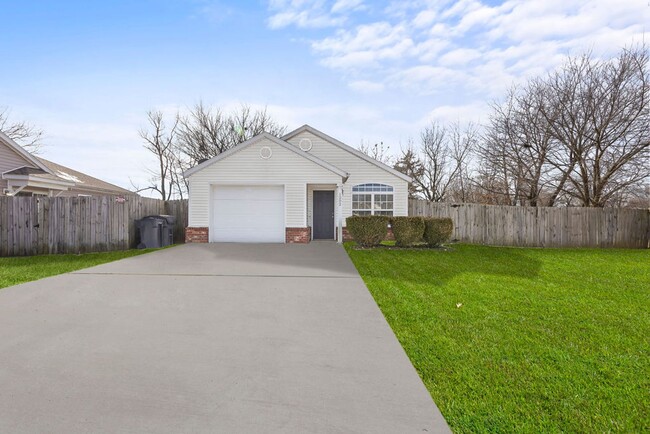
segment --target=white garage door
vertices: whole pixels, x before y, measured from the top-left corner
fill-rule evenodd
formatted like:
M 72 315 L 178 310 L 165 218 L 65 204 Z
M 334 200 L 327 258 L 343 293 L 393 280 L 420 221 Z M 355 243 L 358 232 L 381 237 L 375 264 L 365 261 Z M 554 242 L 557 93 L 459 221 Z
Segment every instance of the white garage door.
M 285 225 L 284 186 L 226 186 L 218 185 L 212 187 L 212 212 L 211 225 L 209 232 L 210 242 L 285 242 Z

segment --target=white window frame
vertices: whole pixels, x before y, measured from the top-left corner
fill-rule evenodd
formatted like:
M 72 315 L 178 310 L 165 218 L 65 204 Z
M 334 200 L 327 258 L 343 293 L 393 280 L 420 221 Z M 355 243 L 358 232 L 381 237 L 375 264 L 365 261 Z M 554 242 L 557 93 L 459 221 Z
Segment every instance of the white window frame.
M 393 216 L 394 214 L 395 197 L 394 192 L 394 187 L 390 185 L 381 183 L 364 183 L 362 184 L 358 184 L 352 187 L 352 215 L 361 215 L 357 212 L 366 212 L 370 211 L 370 214 L 360 214 L 363 215 L 380 215 Z M 354 195 L 371 195 L 371 205 L 370 209 L 366 209 L 354 208 Z M 375 208 L 375 199 L 376 195 L 392 195 L 392 208 L 388 209 Z M 364 191 L 356 191 L 354 190 L 360 187 L 364 187 Z M 377 214 L 378 211 L 382 214 Z M 388 215 L 384 213 L 391 213 Z

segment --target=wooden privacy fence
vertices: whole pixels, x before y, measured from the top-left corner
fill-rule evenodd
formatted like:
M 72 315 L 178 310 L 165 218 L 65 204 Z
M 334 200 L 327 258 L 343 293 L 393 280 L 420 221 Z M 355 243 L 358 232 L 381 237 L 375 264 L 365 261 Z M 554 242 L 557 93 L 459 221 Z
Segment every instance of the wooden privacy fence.
M 421 200 L 409 200 L 409 216 L 451 217 L 454 224 L 454 239 L 462 242 L 491 245 L 538 247 L 593 247 L 646 248 L 650 247 L 650 210 L 643 209 L 558 207 L 523 207 L 468 204 L 431 203 Z
M 176 221 L 174 229 L 174 243 L 183 243 L 185 239 L 185 229 L 188 225 L 188 200 L 180 200 L 164 201 L 164 210 L 163 214 L 176 216 Z
M 0 197 L 0 256 L 16 256 L 57 253 L 77 253 L 128 249 L 136 246 L 136 235 L 135 220 L 148 215 L 169 214 L 176 215 L 175 242 L 184 241 L 184 231 L 187 221 L 187 201 L 173 201 L 165 202 L 161 200 L 132 196 L 121 198 L 110 196 L 94 196 L 92 197 Z

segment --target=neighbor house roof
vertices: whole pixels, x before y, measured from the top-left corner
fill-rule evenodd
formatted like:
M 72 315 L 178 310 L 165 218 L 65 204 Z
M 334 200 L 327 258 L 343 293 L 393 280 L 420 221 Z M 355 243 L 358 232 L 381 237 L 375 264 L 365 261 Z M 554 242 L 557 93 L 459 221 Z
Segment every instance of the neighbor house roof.
M 293 137 L 303 132 L 308 132 L 324 140 L 329 142 L 350 153 L 384 170 L 408 182 L 412 182 L 412 178 L 379 161 L 378 161 L 371 157 L 356 149 L 351 147 L 332 137 L 306 124 L 292 131 L 280 138 L 284 141 L 287 141 Z
M 4 172 L 3 173 L 7 175 L 20 175 L 24 176 L 29 175 L 39 175 L 43 176 L 46 175 L 52 177 L 56 177 L 50 174 L 42 169 L 25 166 L 22 167 L 18 168 Z
M 294 146 L 268 133 L 264 132 L 224 152 L 189 169 L 183 173 L 184 177 L 188 177 L 197 172 L 233 154 L 242 150 L 263 139 L 267 139 L 280 146 L 342 177 L 342 178 L 346 178 L 350 175 L 348 173 L 315 156 L 301 151 Z
M 42 164 L 36 157 L 27 151 L 21 146 L 17 144 L 14 140 L 1 131 L 0 132 L 0 141 L 10 148 L 15 152 L 21 156 L 28 162 L 32 164 L 46 172 L 48 172 L 48 168 Z
M 12 170 L 6 171 L 2 173 L 2 178 L 8 180 L 16 181 L 22 183 L 21 191 L 26 186 L 45 188 L 51 188 L 57 190 L 67 190 L 75 186 L 74 182 L 57 176 L 42 169 L 27 166 L 23 166 Z
M 75 183 L 75 189 L 80 189 L 100 193 L 123 194 L 133 194 L 133 192 L 113 184 L 98 179 L 86 174 L 39 157 L 38 160 L 49 169 L 50 172 L 57 177 L 66 180 L 71 181 Z
M 82 192 L 105 194 L 132 194 L 134 193 L 116 185 L 101 180 L 86 174 L 67 167 L 36 156 L 30 153 L 5 134 L 0 131 L 0 143 L 5 145 L 22 157 L 27 165 L 6 171 L 1 174 L 2 179 L 24 180 L 38 182 L 40 187 L 43 185 L 39 183 L 46 182 L 55 185 L 63 186 L 74 191 L 78 190 Z

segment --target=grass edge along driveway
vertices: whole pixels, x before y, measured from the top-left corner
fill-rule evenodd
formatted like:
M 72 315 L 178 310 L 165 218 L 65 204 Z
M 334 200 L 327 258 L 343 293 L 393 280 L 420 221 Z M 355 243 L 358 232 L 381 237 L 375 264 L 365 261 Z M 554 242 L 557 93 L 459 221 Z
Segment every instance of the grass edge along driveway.
M 536 249 L 454 245 L 452 250 L 357 250 L 348 242 L 346 249 L 376 301 L 427 387 L 454 432 L 644 432 L 650 427 L 650 250 Z
M 144 249 L 140 250 L 132 250 L 92 253 L 78 254 L 65 254 L 13 257 L 0 257 L 0 289 L 11 286 L 85 268 L 150 252 L 156 249 Z

